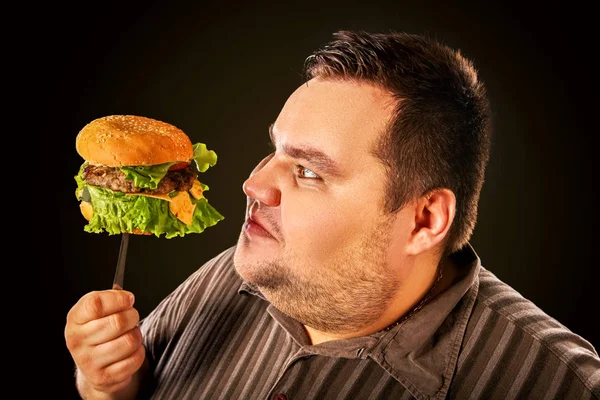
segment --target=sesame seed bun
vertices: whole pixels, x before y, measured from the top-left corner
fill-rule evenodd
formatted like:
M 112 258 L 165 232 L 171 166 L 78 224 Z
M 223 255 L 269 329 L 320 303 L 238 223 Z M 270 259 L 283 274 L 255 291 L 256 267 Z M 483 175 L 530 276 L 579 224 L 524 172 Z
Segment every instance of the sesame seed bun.
M 193 157 L 193 148 L 189 137 L 180 129 L 170 124 L 157 120 L 145 117 L 130 115 L 112 115 L 93 120 L 81 129 L 76 138 L 76 149 L 80 156 L 91 164 L 102 165 L 113 167 L 132 166 L 145 166 L 161 164 L 168 162 L 187 162 Z

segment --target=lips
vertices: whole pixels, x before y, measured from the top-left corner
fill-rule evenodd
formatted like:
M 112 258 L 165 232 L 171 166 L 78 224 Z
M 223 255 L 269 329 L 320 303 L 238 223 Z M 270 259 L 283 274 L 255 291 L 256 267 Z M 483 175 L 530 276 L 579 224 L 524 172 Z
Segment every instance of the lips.
M 274 237 L 261 221 L 258 219 L 256 215 L 250 215 L 246 220 L 244 227 L 246 231 L 252 236 L 259 236 L 263 237 L 274 238 Z

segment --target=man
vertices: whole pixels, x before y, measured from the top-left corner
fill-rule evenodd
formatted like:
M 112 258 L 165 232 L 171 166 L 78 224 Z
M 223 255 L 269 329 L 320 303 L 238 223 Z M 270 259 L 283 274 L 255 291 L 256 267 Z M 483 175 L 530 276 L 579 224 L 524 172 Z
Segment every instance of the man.
M 237 244 L 217 256 L 193 274 L 140 323 L 130 292 L 110 290 L 86 294 L 68 313 L 65 340 L 77 366 L 77 387 L 83 398 L 233 399 L 403 399 L 480 398 L 487 399 L 598 398 L 600 391 L 600 358 L 591 344 L 556 321 L 486 270 L 468 242 L 476 222 L 478 200 L 490 151 L 490 112 L 485 91 L 471 62 L 453 50 L 425 37 L 400 33 L 337 32 L 333 41 L 306 59 L 307 81 L 290 96 L 269 131 L 275 150 L 257 166 L 243 186 L 248 199 L 245 223 Z

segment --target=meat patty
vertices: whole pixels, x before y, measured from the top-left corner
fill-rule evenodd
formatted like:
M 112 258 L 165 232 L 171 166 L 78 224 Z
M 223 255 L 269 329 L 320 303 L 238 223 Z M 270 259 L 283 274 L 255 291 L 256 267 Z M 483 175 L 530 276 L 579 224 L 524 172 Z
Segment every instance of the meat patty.
M 199 172 L 190 165 L 181 169 L 169 171 L 159 183 L 156 189 L 134 187 L 134 180 L 126 180 L 125 175 L 119 168 L 94 165 L 87 165 L 84 169 L 82 174 L 84 179 L 88 184 L 126 193 L 165 194 L 175 191 L 184 191 L 190 189 Z

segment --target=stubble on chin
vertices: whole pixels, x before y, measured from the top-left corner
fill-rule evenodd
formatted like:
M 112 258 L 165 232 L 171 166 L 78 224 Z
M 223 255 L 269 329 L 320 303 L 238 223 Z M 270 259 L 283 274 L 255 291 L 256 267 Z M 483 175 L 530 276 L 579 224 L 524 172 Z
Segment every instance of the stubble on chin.
M 326 265 L 315 265 L 308 260 L 288 254 L 273 260 L 259 260 L 251 262 L 242 259 L 244 248 L 236 249 L 235 263 L 238 274 L 250 282 L 258 286 L 265 297 L 279 310 L 302 323 L 323 332 L 342 334 L 354 332 L 367 326 L 379 318 L 399 288 L 399 283 L 387 267 L 386 258 L 389 241 L 388 225 L 384 224 L 379 226 L 358 245 L 340 252 L 337 257 L 328 261 Z M 248 244 L 241 237 L 239 245 L 244 246 Z

